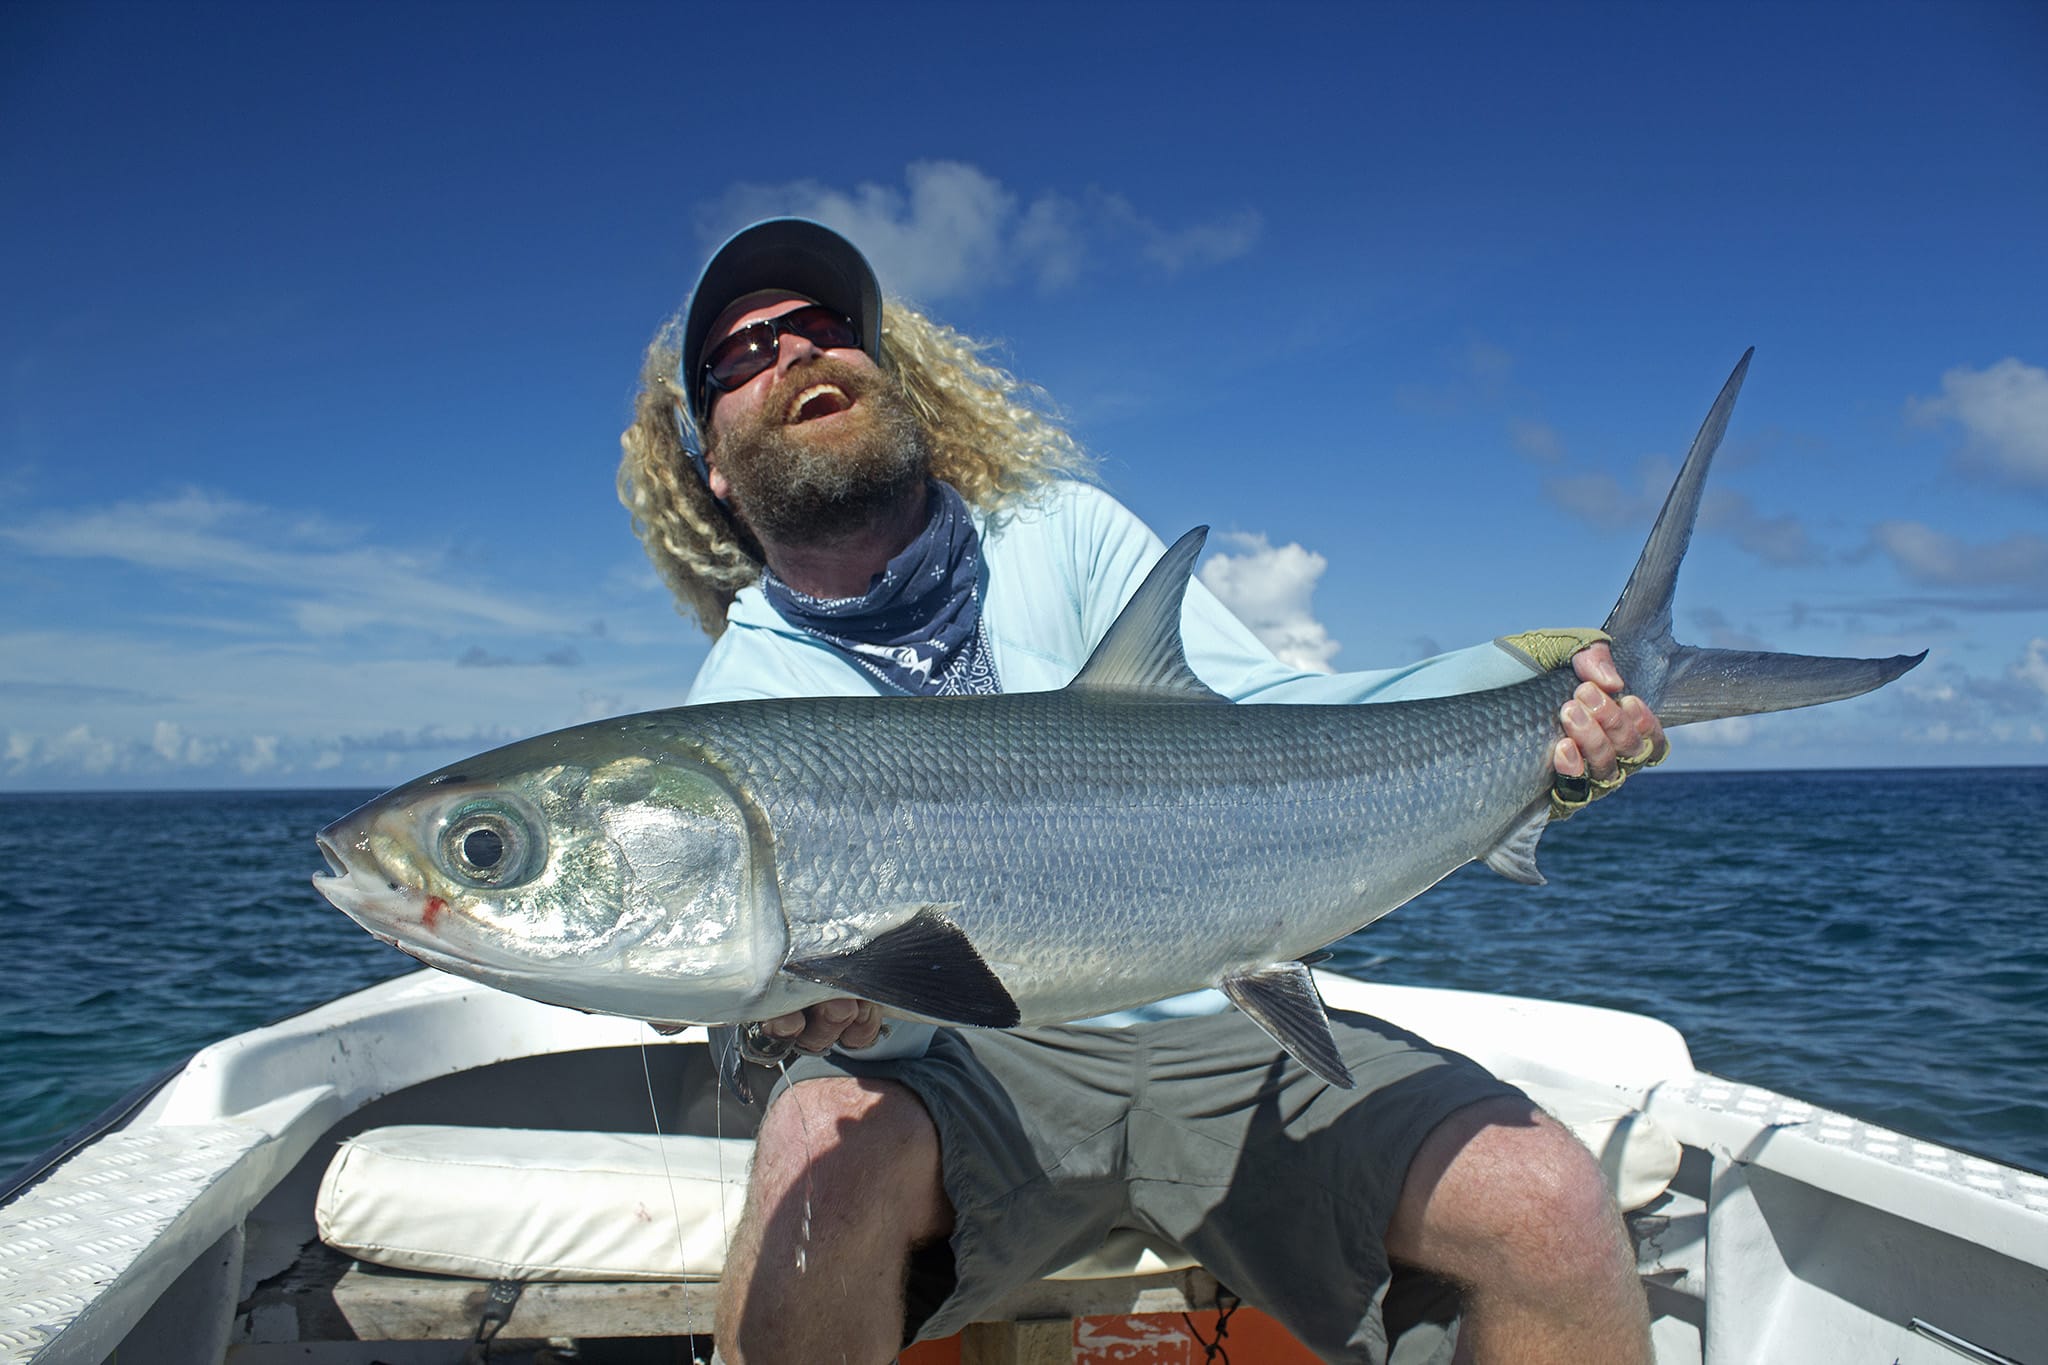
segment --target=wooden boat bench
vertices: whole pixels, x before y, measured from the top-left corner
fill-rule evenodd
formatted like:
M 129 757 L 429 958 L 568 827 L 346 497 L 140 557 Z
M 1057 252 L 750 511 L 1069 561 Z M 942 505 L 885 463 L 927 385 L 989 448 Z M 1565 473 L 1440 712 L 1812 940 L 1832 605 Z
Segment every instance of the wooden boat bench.
M 471 1341 L 488 1315 L 492 1280 L 399 1271 L 363 1262 L 317 1242 L 288 1274 L 265 1285 L 243 1308 L 254 1333 L 244 1344 L 269 1341 Z M 1071 1360 L 1075 1319 L 1214 1310 L 1228 1293 L 1199 1266 L 1114 1278 L 1039 1282 L 1022 1290 L 961 1334 L 961 1365 L 1064 1365 Z M 717 1283 L 709 1281 L 540 1281 L 524 1283 L 494 1334 L 498 1346 L 513 1350 L 551 1339 L 677 1338 L 710 1334 Z
M 485 1320 L 492 1282 L 519 1287 L 494 1328 L 500 1340 L 710 1335 L 716 1286 L 731 1229 L 739 1219 L 753 1144 L 740 1139 L 424 1125 L 373 1128 L 346 1141 L 326 1169 L 315 1211 L 324 1244 L 267 1293 L 296 1314 L 303 1340 L 468 1340 Z M 1213 1310 L 1228 1292 L 1179 1249 L 1121 1229 L 1093 1256 L 1023 1289 L 962 1338 L 966 1365 L 1069 1362 L 1076 1318 Z M 1677 1169 L 1679 1145 L 1632 1105 L 1577 1092 L 1551 1092 L 1524 1084 L 1601 1158 L 1624 1209 L 1639 1207 L 1658 1197 Z M 246 1321 L 261 1321 L 254 1301 Z

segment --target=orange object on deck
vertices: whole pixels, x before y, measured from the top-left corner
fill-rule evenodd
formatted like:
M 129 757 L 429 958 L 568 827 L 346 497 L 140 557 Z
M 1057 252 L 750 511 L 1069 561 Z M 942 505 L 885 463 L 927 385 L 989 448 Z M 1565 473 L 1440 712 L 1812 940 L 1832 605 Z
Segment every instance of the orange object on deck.
M 1171 1313 L 1079 1318 L 1072 1323 L 1074 1365 L 1210 1365 L 1209 1344 L 1215 1342 L 1219 1313 L 1212 1309 L 1185 1314 Z M 1222 1347 L 1238 1365 L 1318 1365 L 1317 1359 L 1272 1318 L 1251 1307 L 1240 1307 L 1229 1315 Z M 964 1355 L 961 1336 L 916 1344 L 899 1357 L 899 1365 L 976 1365 Z

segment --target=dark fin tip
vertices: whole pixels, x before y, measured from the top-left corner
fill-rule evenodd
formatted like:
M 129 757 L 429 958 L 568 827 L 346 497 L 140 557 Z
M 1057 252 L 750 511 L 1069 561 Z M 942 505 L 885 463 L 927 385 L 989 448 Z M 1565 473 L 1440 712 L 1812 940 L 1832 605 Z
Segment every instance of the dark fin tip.
M 1022 1016 L 1014 998 L 965 935 L 937 906 L 927 905 L 908 921 L 851 950 L 784 963 L 785 973 L 845 991 L 852 995 L 950 1023 L 999 1028 L 1015 1027 Z

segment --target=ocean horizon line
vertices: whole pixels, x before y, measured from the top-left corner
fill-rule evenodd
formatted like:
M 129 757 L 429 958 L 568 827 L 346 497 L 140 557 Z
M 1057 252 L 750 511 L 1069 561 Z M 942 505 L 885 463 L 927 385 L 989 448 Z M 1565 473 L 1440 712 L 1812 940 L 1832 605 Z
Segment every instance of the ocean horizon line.
M 413 779 L 409 777 L 390 784 L 354 783 L 339 785 L 228 785 L 197 787 L 154 786 L 13 788 L 0 786 L 0 799 L 38 797 L 144 796 L 309 795 L 325 792 L 384 792 Z M 1909 763 L 1885 765 L 1828 765 L 1739 768 L 1684 768 L 1638 773 L 1637 778 L 1659 781 L 1675 778 L 1727 778 L 1813 774 L 1935 772 L 2048 772 L 2048 764 L 2028 763 L 1990 764 Z

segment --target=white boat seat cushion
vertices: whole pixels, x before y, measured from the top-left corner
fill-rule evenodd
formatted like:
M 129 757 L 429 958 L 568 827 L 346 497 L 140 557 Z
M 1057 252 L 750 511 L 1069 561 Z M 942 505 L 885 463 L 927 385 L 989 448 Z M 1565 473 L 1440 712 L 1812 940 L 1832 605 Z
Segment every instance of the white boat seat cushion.
M 722 1271 L 727 1241 L 740 1216 L 753 1144 L 736 1139 L 415 1125 L 373 1129 L 345 1142 L 325 1173 L 315 1210 L 322 1240 L 359 1260 L 398 1269 L 486 1278 L 533 1280 L 645 1280 L 716 1279 Z M 1535 1099 L 1569 1126 L 1599 1159 L 1623 1209 L 1639 1207 L 1659 1195 L 1677 1170 L 1679 1145 L 1653 1121 L 1621 1099 L 1521 1082 Z M 1121 1229 L 1098 1252 L 1050 1277 L 1056 1279 L 1113 1278 L 1187 1268 L 1195 1263 L 1179 1247 Z
M 718 1279 L 729 1235 L 741 1215 L 753 1143 L 745 1139 L 413 1125 L 372 1129 L 346 1141 L 330 1163 L 317 1196 L 316 1224 L 324 1242 L 363 1261 L 392 1268 L 484 1278 L 560 1281 Z

